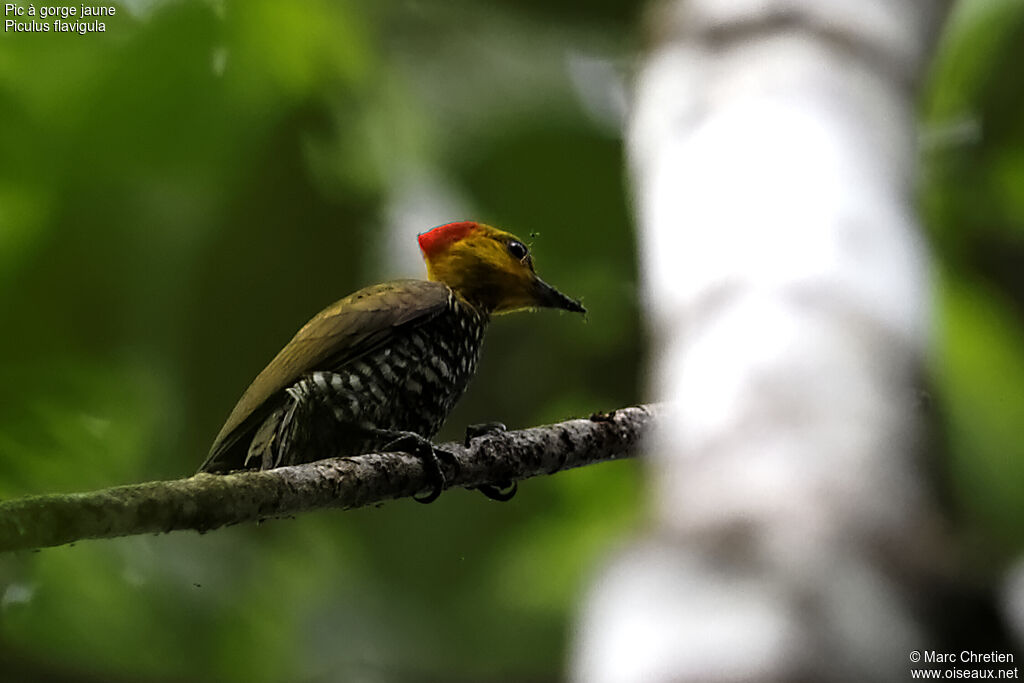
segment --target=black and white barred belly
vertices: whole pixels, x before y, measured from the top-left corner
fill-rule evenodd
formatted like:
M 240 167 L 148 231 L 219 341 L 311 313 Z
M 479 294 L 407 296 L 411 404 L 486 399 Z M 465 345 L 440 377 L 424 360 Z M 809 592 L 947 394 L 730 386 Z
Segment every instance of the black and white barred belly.
M 371 351 L 338 367 L 328 367 L 308 373 L 288 388 L 286 402 L 266 419 L 257 432 L 250 447 L 246 465 L 265 468 L 312 461 L 329 457 L 354 455 L 379 449 L 392 439 L 381 432 L 408 431 L 430 438 L 436 434 L 475 372 L 488 318 L 452 295 L 444 311 L 422 324 L 405 330 Z

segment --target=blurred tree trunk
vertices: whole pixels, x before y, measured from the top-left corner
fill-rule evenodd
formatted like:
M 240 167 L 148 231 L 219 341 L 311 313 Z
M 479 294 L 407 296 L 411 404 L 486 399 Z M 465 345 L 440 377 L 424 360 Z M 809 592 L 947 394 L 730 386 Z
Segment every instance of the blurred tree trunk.
M 910 595 L 942 556 L 937 523 L 916 461 L 915 380 L 930 339 L 929 258 L 914 215 L 915 96 L 946 5 L 938 0 L 675 0 L 652 8 L 648 50 L 640 70 L 628 140 L 651 328 L 654 333 L 652 397 L 673 402 L 676 410 L 653 443 L 650 471 L 654 533 L 623 552 L 600 574 L 583 609 L 573 668 L 574 679 L 588 683 L 644 681 L 878 681 L 907 679 L 910 651 L 929 644 L 913 616 Z

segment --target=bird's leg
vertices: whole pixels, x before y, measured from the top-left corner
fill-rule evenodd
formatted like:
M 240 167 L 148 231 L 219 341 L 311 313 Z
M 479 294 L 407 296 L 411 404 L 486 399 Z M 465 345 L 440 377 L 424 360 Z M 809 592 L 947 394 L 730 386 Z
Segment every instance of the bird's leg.
M 437 499 L 441 493 L 446 487 L 447 481 L 441 466 L 442 459 L 451 464 L 457 470 L 459 466 L 453 454 L 436 446 L 428 439 L 416 433 L 408 431 L 394 430 L 366 429 L 367 434 L 383 443 L 382 450 L 407 452 L 420 458 L 424 465 L 428 478 L 434 486 L 431 492 L 422 498 L 414 496 L 413 499 L 421 503 L 430 503 Z
M 502 481 L 473 487 L 489 499 L 501 502 L 506 502 L 510 500 L 516 495 L 518 488 L 517 482 Z M 473 440 L 481 437 L 506 432 L 507 428 L 505 424 L 500 422 L 489 422 L 467 426 L 464 443 L 465 447 L 469 448 Z

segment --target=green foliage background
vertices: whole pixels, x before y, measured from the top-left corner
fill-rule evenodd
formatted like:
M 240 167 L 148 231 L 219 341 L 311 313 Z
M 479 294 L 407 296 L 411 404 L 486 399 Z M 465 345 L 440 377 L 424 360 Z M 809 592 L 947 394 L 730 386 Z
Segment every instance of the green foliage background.
M 418 276 L 414 233 L 448 219 L 475 218 L 530 236 L 544 277 L 589 305 L 589 320 L 547 312 L 499 319 L 490 332 L 478 376 L 441 437 L 455 437 L 465 424 L 499 419 L 516 428 L 633 403 L 642 399 L 643 338 L 614 86 L 616 72 L 625 82 L 639 46 L 638 9 L 633 2 L 394 2 L 136 0 L 122 4 L 103 35 L 3 34 L 0 47 L 0 498 L 189 475 L 246 383 L 303 322 L 325 304 L 368 283 L 397 275 Z M 0 680 L 135 681 L 545 681 L 560 679 L 576 602 L 596 561 L 643 522 L 639 474 L 634 463 L 616 463 L 529 482 L 511 504 L 498 505 L 463 490 L 449 492 L 428 508 L 408 501 L 351 513 L 323 513 L 202 535 L 184 533 L 87 543 L 0 559 Z M 1024 63 L 1024 3 L 974 0 L 958 5 L 922 104 L 923 206 L 941 262 L 940 348 L 934 362 L 958 512 L 994 558 L 1021 549 L 1024 513 L 1024 96 L 1013 65 Z M 437 219 L 402 229 L 407 215 Z

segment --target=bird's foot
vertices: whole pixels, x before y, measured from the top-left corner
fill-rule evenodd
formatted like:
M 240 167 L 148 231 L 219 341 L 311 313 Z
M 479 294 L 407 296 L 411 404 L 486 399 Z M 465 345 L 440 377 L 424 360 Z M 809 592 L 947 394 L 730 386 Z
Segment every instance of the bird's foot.
M 507 431 L 506 424 L 496 421 L 470 425 L 466 427 L 464 445 L 468 449 L 472 441 L 483 436 L 500 433 Z
M 386 451 L 400 451 L 409 453 L 421 459 L 427 474 L 428 479 L 433 487 L 431 492 L 422 497 L 412 496 L 417 502 L 425 504 L 430 503 L 438 498 L 447 485 L 447 481 L 441 466 L 442 459 L 449 463 L 457 472 L 459 466 L 455 456 L 451 453 L 436 446 L 426 438 L 413 432 L 394 432 L 395 437 L 382 448 Z
M 479 491 L 489 499 L 501 502 L 506 502 L 510 500 L 516 495 L 518 488 L 517 482 L 503 481 L 494 483 L 471 487 Z M 480 424 L 470 425 L 466 428 L 464 445 L 468 448 L 473 440 L 483 436 L 507 432 L 506 424 L 499 422 L 489 422 Z

